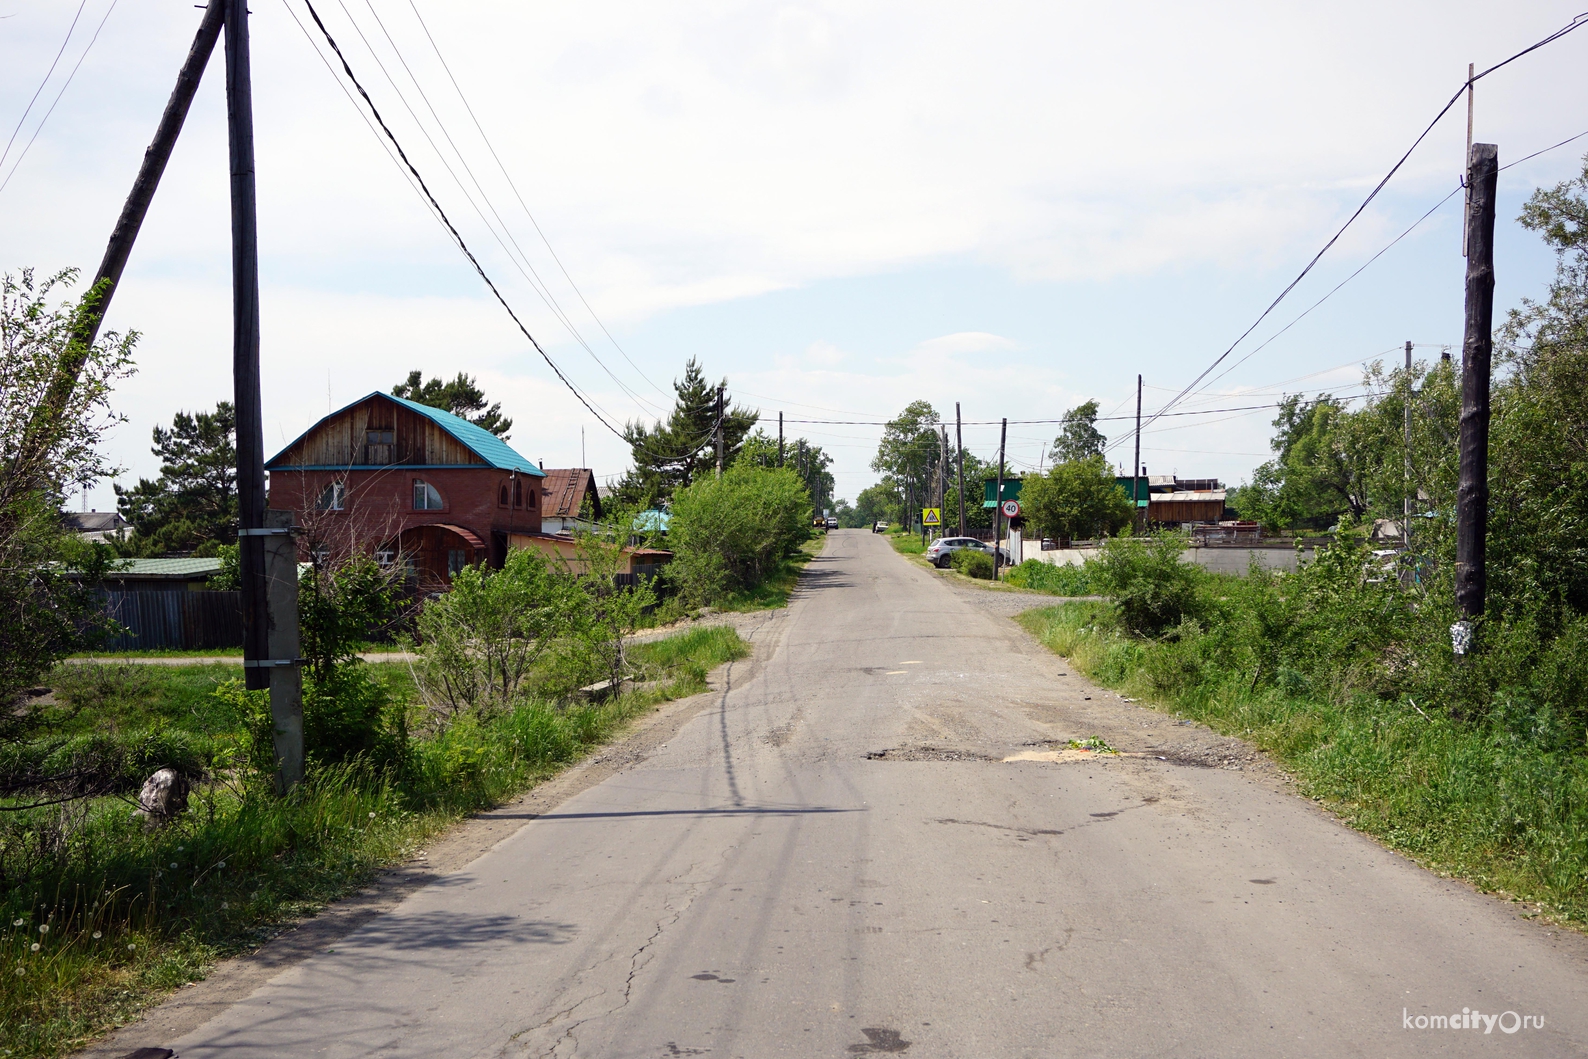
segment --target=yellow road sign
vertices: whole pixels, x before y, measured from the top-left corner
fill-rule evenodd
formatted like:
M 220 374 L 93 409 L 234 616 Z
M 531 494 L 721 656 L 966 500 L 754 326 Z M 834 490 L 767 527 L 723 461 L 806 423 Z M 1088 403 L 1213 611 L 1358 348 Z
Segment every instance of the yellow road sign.
M 923 508 L 923 525 L 928 526 L 937 526 L 941 525 L 941 508 Z

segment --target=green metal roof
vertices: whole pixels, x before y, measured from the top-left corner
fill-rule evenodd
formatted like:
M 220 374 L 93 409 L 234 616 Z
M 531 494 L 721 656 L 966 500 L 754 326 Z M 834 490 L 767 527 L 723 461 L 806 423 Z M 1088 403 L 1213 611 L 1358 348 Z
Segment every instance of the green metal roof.
M 433 421 L 491 467 L 545 478 L 544 472 L 513 449 L 503 440 L 490 432 L 449 412 L 382 392 L 376 391 L 357 400 L 318 421 L 314 427 L 376 396 L 400 405 Z M 266 463 L 267 469 L 275 469 L 275 464 L 294 446 L 315 428 L 311 427 L 279 452 Z M 429 466 L 404 464 L 399 466 Z

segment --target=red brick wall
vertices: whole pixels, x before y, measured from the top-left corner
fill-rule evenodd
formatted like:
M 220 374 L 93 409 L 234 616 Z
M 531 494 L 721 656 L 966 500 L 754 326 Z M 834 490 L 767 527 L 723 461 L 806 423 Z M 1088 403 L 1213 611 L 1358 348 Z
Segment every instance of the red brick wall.
M 541 520 L 539 479 L 520 475 L 526 507 L 515 510 L 499 506 L 499 489 L 511 483 L 510 473 L 491 468 L 424 469 L 393 467 L 381 470 L 325 471 L 276 470 L 270 473 L 269 507 L 297 512 L 300 525 L 312 520 L 332 535 L 339 529 L 349 531 L 372 547 L 395 538 L 401 532 L 412 527 L 443 523 L 467 528 L 484 543 L 488 551 L 494 551 L 493 532 L 540 532 Z M 438 489 L 445 504 L 442 510 L 414 510 L 413 505 L 413 481 L 418 477 Z M 345 481 L 345 502 L 343 511 L 314 511 L 314 504 L 327 485 L 338 480 Z

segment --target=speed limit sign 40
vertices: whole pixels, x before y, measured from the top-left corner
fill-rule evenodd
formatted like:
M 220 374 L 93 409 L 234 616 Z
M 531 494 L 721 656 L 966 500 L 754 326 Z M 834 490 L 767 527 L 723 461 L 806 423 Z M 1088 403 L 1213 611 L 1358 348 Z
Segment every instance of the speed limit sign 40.
M 1016 500 L 1010 499 L 1002 502 L 1001 509 L 1003 515 L 1007 518 L 1016 518 L 1020 516 L 1021 510 L 1020 503 Z

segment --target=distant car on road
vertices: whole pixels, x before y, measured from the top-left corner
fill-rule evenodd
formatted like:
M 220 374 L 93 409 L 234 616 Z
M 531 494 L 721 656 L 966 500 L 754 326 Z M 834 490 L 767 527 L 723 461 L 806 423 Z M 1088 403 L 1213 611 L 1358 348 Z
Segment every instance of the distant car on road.
M 838 518 L 829 516 L 826 520 L 826 529 L 831 530 L 838 529 L 840 525 Z
M 925 551 L 926 558 L 940 569 L 945 569 L 950 565 L 953 552 L 961 550 L 975 550 L 990 554 L 994 551 L 991 545 L 969 537 L 936 538 Z M 1010 554 L 1007 549 L 999 548 L 1000 562 L 1004 565 L 1010 565 Z
M 874 525 L 872 531 L 874 533 L 882 533 L 887 531 L 889 524 L 885 521 L 878 520 Z

